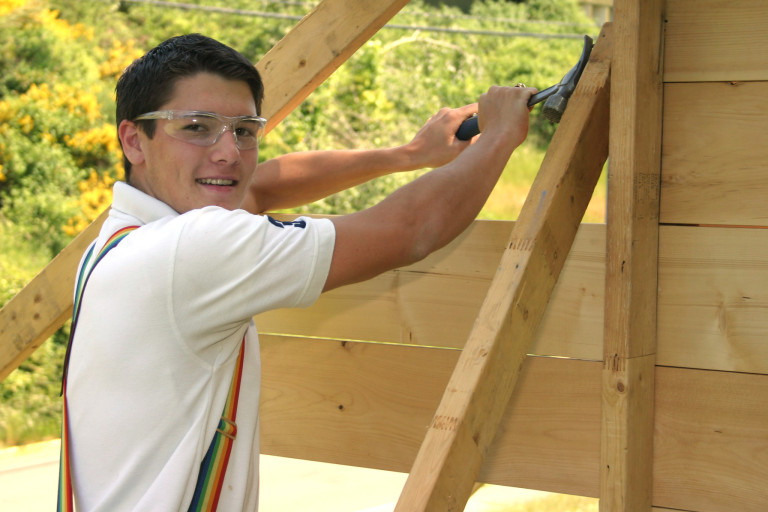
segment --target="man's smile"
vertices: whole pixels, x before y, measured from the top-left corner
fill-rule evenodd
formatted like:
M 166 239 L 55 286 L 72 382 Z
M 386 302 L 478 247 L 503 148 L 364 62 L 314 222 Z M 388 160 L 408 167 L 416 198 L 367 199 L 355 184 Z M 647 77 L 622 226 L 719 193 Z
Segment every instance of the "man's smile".
M 238 183 L 236 180 L 216 178 L 203 178 L 195 180 L 198 183 L 204 185 L 229 186 L 234 186 Z

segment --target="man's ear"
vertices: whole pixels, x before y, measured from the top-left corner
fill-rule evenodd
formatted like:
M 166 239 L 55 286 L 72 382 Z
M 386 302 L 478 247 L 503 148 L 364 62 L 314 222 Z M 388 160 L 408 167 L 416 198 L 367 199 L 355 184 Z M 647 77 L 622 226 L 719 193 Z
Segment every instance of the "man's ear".
M 138 126 L 134 123 L 127 120 L 122 120 L 118 128 L 118 133 L 122 146 L 123 152 L 132 165 L 139 165 L 143 163 L 145 159 L 142 148 L 140 143 Z

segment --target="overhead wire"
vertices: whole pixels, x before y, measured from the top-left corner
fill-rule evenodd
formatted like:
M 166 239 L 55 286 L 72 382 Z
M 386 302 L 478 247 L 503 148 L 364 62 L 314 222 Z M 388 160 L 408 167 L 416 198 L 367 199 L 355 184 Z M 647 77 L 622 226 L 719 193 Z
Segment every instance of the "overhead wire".
M 387 23 L 381 28 L 395 30 L 407 30 L 456 34 L 489 36 L 510 38 L 515 37 L 522 37 L 546 39 L 583 39 L 583 33 L 547 33 L 523 31 L 503 31 L 476 29 L 464 29 L 444 27 Z M 216 6 L 209 6 L 179 2 L 173 2 L 162 0 L 120 0 L 124 3 L 132 3 L 194 11 L 200 11 L 262 18 L 300 21 L 305 16 L 281 13 L 250 10 Z M 560 22 L 548 22 L 544 20 L 503 20 L 512 23 L 547 23 L 560 24 Z M 499 19 L 475 17 L 468 17 L 472 19 L 500 21 Z M 282 4 L 304 4 L 299 2 L 270 2 Z M 464 18 L 464 16 L 452 15 L 448 18 Z M 582 26 L 575 24 L 568 24 L 575 26 Z

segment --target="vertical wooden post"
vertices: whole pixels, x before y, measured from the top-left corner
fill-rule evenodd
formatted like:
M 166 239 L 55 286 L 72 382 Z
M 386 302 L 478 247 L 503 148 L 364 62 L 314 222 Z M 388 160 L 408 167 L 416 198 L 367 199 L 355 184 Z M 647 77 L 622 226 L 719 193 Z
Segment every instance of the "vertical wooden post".
M 605 512 L 648 511 L 651 509 L 656 328 L 659 190 L 661 158 L 661 145 L 663 0 L 616 0 L 614 7 L 615 42 L 611 81 L 610 158 L 608 197 L 604 350 L 600 511 Z
M 527 198 L 471 332 L 419 451 L 396 508 L 396 512 L 446 512 L 463 510 L 513 391 L 529 346 L 535 334 L 606 159 L 607 145 L 611 55 L 610 26 L 602 31 Z

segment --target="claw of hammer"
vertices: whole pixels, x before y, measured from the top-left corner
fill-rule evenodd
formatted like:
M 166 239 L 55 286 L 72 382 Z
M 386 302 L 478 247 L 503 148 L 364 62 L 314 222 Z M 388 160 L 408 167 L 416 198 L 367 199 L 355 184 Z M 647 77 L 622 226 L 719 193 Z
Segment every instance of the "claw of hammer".
M 545 100 L 542 112 L 547 119 L 554 123 L 559 122 L 567 106 L 569 100 L 578 82 L 590 56 L 593 45 L 593 41 L 591 37 L 585 35 L 581 57 L 575 66 L 566 73 L 560 82 L 531 96 L 527 105 L 531 107 Z M 473 116 L 462 123 L 455 136 L 461 140 L 467 140 L 479 133 L 477 116 Z
M 581 56 L 577 64 L 571 70 L 570 69 L 559 83 L 540 92 L 533 95 L 529 101 L 528 105 L 532 106 L 541 101 L 546 100 L 542 110 L 543 115 L 549 120 L 554 123 L 558 123 L 563 115 L 569 99 L 575 89 L 578 82 L 590 56 L 593 43 L 592 39 L 588 36 L 584 36 L 584 44 Z

